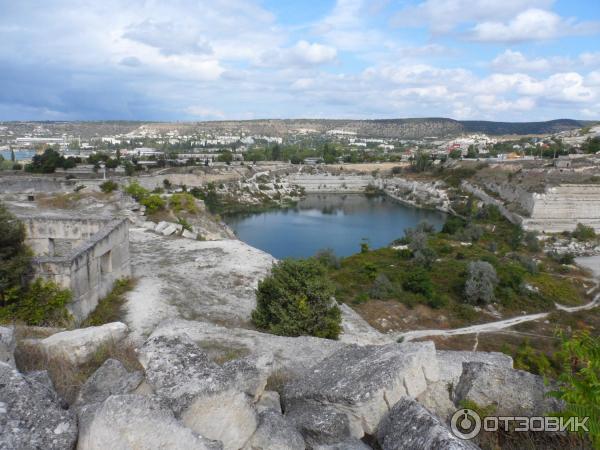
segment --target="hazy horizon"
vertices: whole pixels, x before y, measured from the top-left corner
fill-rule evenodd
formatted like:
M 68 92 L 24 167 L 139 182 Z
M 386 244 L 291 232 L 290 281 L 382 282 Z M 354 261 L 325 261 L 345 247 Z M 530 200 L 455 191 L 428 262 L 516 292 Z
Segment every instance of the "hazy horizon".
M 106 0 L 102 2 L 64 0 L 42 3 L 26 0 L 15 2 L 0 0 L 0 121 L 83 121 L 132 120 L 146 122 L 283 119 L 339 119 L 446 118 L 511 122 L 536 122 L 565 117 L 586 120 L 600 119 L 600 3 L 596 0 L 506 0 L 498 3 L 487 0 L 332 0 L 299 2 L 267 0 L 173 0 Z

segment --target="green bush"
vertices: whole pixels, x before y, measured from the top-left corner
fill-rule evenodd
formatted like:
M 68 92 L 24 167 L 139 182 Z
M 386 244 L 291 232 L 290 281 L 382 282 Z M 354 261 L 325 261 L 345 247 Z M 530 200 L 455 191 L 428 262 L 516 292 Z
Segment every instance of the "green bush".
M 341 311 L 334 301 L 333 297 L 335 288 L 326 275 L 326 269 L 314 259 L 298 260 L 286 259 L 273 266 L 271 275 L 260 282 L 257 291 L 257 307 L 252 313 L 252 319 L 257 328 L 278 335 L 292 336 L 309 335 L 325 338 L 336 339 L 341 331 Z
M 146 207 L 146 213 L 151 215 L 165 208 L 166 204 L 165 200 L 160 197 L 160 196 L 156 194 L 152 194 L 140 200 L 140 204 Z
M 13 320 L 22 321 L 29 325 L 42 326 L 63 326 L 67 325 L 71 322 L 72 318 L 66 307 L 73 297 L 69 289 L 63 289 L 54 282 L 41 279 L 37 279 L 25 289 L 12 288 L 5 297 L 5 306 L 0 308 L 0 322 L 15 321 Z
M 106 193 L 110 193 L 118 189 L 119 185 L 115 182 L 111 180 L 108 180 L 100 184 L 100 188 L 102 192 Z
M 422 295 L 428 299 L 432 298 L 433 294 L 433 284 L 427 270 L 421 267 L 416 267 L 405 274 L 402 283 L 402 287 L 406 290 L 413 293 Z
M 5 296 L 9 290 L 24 288 L 27 284 L 30 267 L 31 257 L 31 252 L 25 244 L 26 231 L 24 225 L 0 203 L 0 307 L 6 302 Z
M 583 241 L 587 241 L 592 240 L 596 238 L 596 234 L 593 228 L 585 225 L 581 223 L 578 223 L 575 229 L 571 235 L 578 240 Z
M 125 188 L 125 192 L 133 197 L 136 201 L 140 202 L 150 194 L 148 190 L 142 187 L 138 182 L 134 180 Z
M 465 227 L 466 221 L 459 217 L 450 214 L 447 218 L 441 231 L 450 235 L 454 234 L 459 230 Z
M 579 332 L 569 339 L 563 338 L 561 351 L 556 355 L 559 360 L 563 361 L 561 373 L 559 377 L 559 388 L 550 394 L 566 403 L 565 409 L 555 414 L 566 418 L 573 417 L 589 417 L 587 424 L 590 432 L 585 434 L 592 442 L 595 448 L 600 448 L 600 338 L 591 335 L 587 332 Z
M 193 195 L 189 193 L 177 193 L 172 195 L 169 201 L 169 205 L 172 210 L 177 213 L 184 211 L 190 214 L 194 214 L 198 212 L 198 207 L 197 207 L 195 199 Z

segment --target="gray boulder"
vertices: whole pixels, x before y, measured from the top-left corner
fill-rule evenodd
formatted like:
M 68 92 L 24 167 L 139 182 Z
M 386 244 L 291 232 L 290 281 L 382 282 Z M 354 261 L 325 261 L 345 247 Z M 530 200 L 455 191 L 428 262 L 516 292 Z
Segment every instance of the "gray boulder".
M 465 401 L 471 401 L 482 407 L 495 406 L 494 413 L 503 416 L 537 416 L 561 409 L 561 403 L 556 399 L 545 396 L 553 388 L 545 385 L 543 378 L 525 371 L 517 370 L 507 367 L 478 362 L 464 362 L 462 374 L 454 392 L 454 399 L 456 406 Z
M 39 341 L 29 341 L 34 345 L 39 346 L 46 354 L 48 358 L 53 359 L 61 360 L 73 365 L 81 365 L 89 362 L 98 351 L 107 345 L 117 343 L 126 337 L 129 328 L 124 323 L 116 322 L 102 325 L 60 332 Z
M 373 448 L 359 440 L 352 440 L 329 445 L 318 445 L 313 447 L 312 450 L 370 450 Z
M 439 377 L 438 381 L 428 384 L 427 389 L 416 399 L 428 409 L 446 421 L 456 410 L 453 400 L 453 394 L 462 373 L 464 362 L 484 362 L 492 365 L 504 367 L 512 370 L 513 362 L 511 357 L 502 353 L 477 352 L 461 351 L 442 351 L 438 350 L 436 353 L 439 369 Z
M 0 448 L 25 450 L 42 449 L 48 450 L 57 449 L 72 449 L 77 438 L 77 425 L 75 415 L 70 411 L 62 409 L 55 394 L 49 391 L 48 386 L 40 383 L 33 377 L 29 380 L 8 364 L 0 363 Z
M 223 357 L 232 352 L 252 356 L 256 356 L 266 352 L 274 355 L 274 363 L 273 372 L 290 377 L 301 374 L 308 368 L 340 349 L 346 346 L 344 343 L 329 339 L 323 339 L 309 336 L 293 337 L 279 336 L 241 328 L 228 328 L 207 322 L 191 321 L 177 319 L 163 321 L 150 337 L 180 337 L 191 340 L 208 354 L 215 357 Z
M 405 397 L 395 404 L 380 424 L 377 434 L 378 443 L 383 450 L 475 450 L 479 448 L 471 442 L 459 439 L 443 424 L 441 420 L 413 399 Z
M 268 410 L 272 410 L 277 412 L 281 414 L 282 413 L 279 393 L 275 391 L 264 391 L 259 399 L 255 405 L 258 413 Z
M 157 336 L 147 340 L 140 352 L 140 360 L 145 369 L 147 382 L 156 394 L 168 400 L 175 413 L 179 414 L 187 408 L 197 397 L 229 390 L 233 388 L 243 391 L 254 399 L 258 399 L 264 389 L 270 371 L 268 367 L 273 360 L 266 356 L 257 358 L 252 361 L 248 359 L 231 361 L 221 366 L 213 361 L 193 342 L 184 336 Z
M 128 372 L 120 361 L 113 359 L 108 359 L 91 375 L 81 388 L 78 394 L 75 404 L 77 406 L 93 403 L 102 402 L 111 395 L 128 394 L 137 388 L 143 380 L 143 375 L 141 371 Z
M 314 366 L 304 375 L 285 385 L 283 393 L 283 405 L 286 412 L 295 410 L 305 404 L 307 400 L 318 404 L 329 405 L 347 416 L 352 438 L 361 438 L 365 433 L 374 435 L 380 420 L 393 404 L 405 396 L 415 397 L 425 391 L 428 382 L 436 381 L 438 377 L 438 369 L 433 342 L 393 344 L 381 346 L 349 346 L 335 353 Z
M 245 445 L 257 429 L 258 423 L 258 418 L 249 396 L 234 389 L 213 393 L 198 394 L 192 402 L 181 414 L 181 421 L 190 429 L 208 438 L 221 441 L 225 450 L 238 450 Z
M 295 427 L 289 424 L 287 420 L 279 413 L 274 410 L 265 410 L 259 414 L 259 424 L 255 432 L 244 448 L 244 450 L 305 450 L 305 445 L 302 436 L 296 431 Z
M 8 364 L 15 367 L 14 353 L 16 344 L 15 336 L 14 332 L 14 328 L 8 327 L 0 327 L 0 362 Z
M 111 396 L 102 403 L 96 403 L 83 407 L 80 413 L 80 432 L 77 446 L 77 450 L 129 450 L 148 449 L 217 450 L 223 449 L 221 444 L 202 437 L 180 423 L 158 397 L 130 394 Z
M 301 403 L 296 403 L 294 408 L 290 411 L 286 411 L 285 417 L 302 435 L 307 445 L 311 448 L 320 445 L 334 444 L 353 439 L 349 420 L 347 414 L 334 407 L 324 404 L 317 403 L 309 400 Z

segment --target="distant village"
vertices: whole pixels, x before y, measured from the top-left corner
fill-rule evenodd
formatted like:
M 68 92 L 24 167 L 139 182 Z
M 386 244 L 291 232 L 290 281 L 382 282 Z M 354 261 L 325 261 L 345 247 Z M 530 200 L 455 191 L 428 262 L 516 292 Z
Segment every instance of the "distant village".
M 282 136 L 252 134 L 242 128 L 233 132 L 220 129 L 192 131 L 188 128 L 179 130 L 174 124 L 168 129 L 147 124 L 140 125 L 125 133 L 85 136 L 63 133 L 59 135 L 54 127 L 50 127 L 45 123 L 0 123 L 0 168 L 7 170 L 25 170 L 35 155 L 39 155 L 48 149 L 53 149 L 66 159 L 73 159 L 78 172 L 98 172 L 107 169 L 125 173 L 128 161 L 137 171 L 155 167 L 198 165 L 214 165 L 254 163 L 264 160 L 276 160 L 298 164 L 413 161 L 416 157 L 427 157 L 436 165 L 449 158 L 462 159 L 484 159 L 497 162 L 518 160 L 553 159 L 556 165 L 568 167 L 570 160 L 584 154 L 600 152 L 600 126 L 560 132 L 552 135 L 510 136 L 493 136 L 477 133 L 445 138 L 432 136 L 418 139 L 378 138 L 361 136 L 355 131 L 337 128 L 322 132 L 308 128 L 299 128 Z M 105 164 L 112 157 L 118 164 Z

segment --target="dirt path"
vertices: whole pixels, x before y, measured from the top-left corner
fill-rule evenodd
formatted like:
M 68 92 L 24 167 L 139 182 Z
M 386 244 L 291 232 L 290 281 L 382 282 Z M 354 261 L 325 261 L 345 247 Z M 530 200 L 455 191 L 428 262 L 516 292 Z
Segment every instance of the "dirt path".
M 495 332 L 523 323 L 543 319 L 549 316 L 550 312 L 539 313 L 526 315 L 483 324 L 454 329 L 439 329 L 419 330 L 397 333 L 392 334 L 397 339 L 401 339 L 404 341 L 409 341 L 420 338 L 435 336 L 449 336 Z M 573 307 L 569 307 L 555 303 L 557 309 L 563 311 L 570 313 L 594 308 L 600 305 L 600 294 L 597 294 L 592 301 L 584 305 Z

